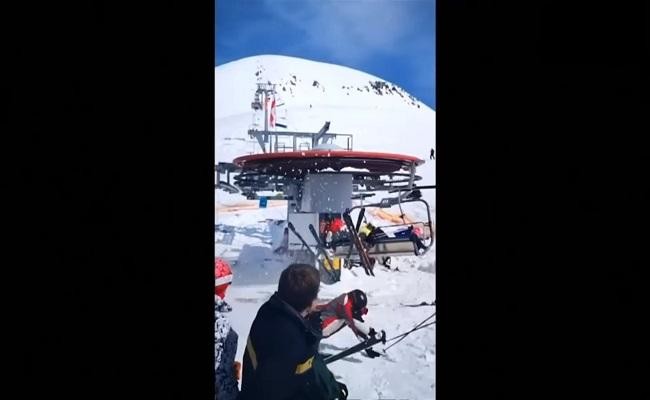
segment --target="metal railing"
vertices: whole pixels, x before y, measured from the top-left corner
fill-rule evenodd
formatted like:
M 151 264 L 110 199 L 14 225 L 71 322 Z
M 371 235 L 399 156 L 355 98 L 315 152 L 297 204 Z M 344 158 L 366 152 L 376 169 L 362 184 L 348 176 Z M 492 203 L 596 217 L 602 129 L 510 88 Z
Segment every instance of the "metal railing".
M 291 151 L 303 151 L 307 143 L 308 149 L 311 149 L 311 144 L 319 133 L 309 132 L 286 132 L 270 131 L 266 132 L 255 129 L 249 129 L 248 133 L 251 138 L 255 138 L 263 153 L 269 152 L 284 151 L 291 148 Z M 321 134 L 321 143 L 331 143 L 336 145 L 347 151 L 353 151 L 353 135 L 349 134 L 329 133 Z M 307 141 L 298 139 L 308 139 Z M 292 143 L 290 146 L 288 143 Z

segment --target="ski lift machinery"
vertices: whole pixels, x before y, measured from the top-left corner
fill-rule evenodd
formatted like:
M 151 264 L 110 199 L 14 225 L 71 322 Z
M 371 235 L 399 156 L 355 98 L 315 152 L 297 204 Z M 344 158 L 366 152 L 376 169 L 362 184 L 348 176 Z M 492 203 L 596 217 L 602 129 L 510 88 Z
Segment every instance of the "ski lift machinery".
M 435 189 L 435 186 L 418 186 L 414 184 L 422 178 L 415 174 L 417 166 L 424 164 L 424 160 L 408 155 L 379 152 L 366 152 L 322 146 L 315 140 L 315 147 L 307 151 L 266 152 L 238 157 L 232 163 L 240 173 L 234 177 L 234 182 L 244 196 L 249 196 L 260 191 L 274 191 L 283 193 L 288 202 L 287 220 L 290 230 L 288 241 L 288 251 L 295 261 L 313 264 L 320 270 L 323 282 L 332 283 L 338 279 L 335 270 L 345 266 L 360 264 L 369 275 L 374 275 L 370 259 L 423 254 L 433 245 L 432 223 L 429 204 L 421 197 L 421 190 Z M 423 248 L 416 246 L 412 237 L 389 237 L 376 240 L 369 248 L 360 241 L 359 228 L 366 208 L 387 208 L 398 206 L 403 217 L 402 204 L 418 202 L 425 206 L 427 213 L 427 221 L 390 225 L 379 228 L 390 228 L 419 224 L 430 231 Z M 348 228 L 348 239 L 331 246 L 325 244 L 317 233 L 321 215 L 342 216 Z M 376 203 L 363 204 L 365 198 L 374 196 L 377 192 L 395 193 L 395 197 L 387 197 Z M 351 213 L 358 210 L 357 223 L 353 224 Z M 352 206 L 352 199 L 361 199 L 361 205 Z M 325 137 L 323 130 L 312 135 L 321 138 Z

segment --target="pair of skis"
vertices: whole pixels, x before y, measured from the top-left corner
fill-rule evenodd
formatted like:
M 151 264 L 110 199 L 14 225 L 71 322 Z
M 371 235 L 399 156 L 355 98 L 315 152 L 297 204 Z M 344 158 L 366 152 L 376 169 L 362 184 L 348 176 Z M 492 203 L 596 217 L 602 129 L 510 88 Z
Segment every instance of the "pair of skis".
M 329 267 L 325 267 L 329 274 L 332 279 L 336 282 L 340 280 L 340 276 L 338 276 L 334 271 L 334 265 L 332 261 L 329 257 L 327 253 L 325 245 L 318 234 L 315 228 L 312 224 L 309 224 L 308 227 L 317 244 L 317 249 L 327 263 Z
M 381 336 L 377 336 L 376 333 L 364 341 L 341 352 L 337 354 L 329 356 L 324 359 L 324 363 L 328 364 L 356 353 L 367 349 L 378 343 L 386 344 L 386 336 L 384 331 L 381 331 Z
M 374 273 L 372 269 L 372 264 L 365 248 L 358 234 L 365 210 L 365 208 L 361 208 L 356 225 L 354 224 L 350 215 L 350 211 L 348 208 L 342 215 L 343 219 L 349 231 L 351 239 L 359 254 L 361 264 L 366 274 L 374 276 Z M 313 236 L 317 244 L 317 249 L 327 263 L 330 268 L 325 268 L 333 279 L 335 282 L 339 280 L 332 271 L 333 265 L 326 252 L 325 247 L 313 225 L 309 224 L 309 229 Z M 310 252 L 316 257 L 316 254 L 297 231 L 291 222 L 288 223 L 289 228 Z M 347 257 L 349 261 L 352 250 L 352 247 L 350 247 L 350 252 Z
M 367 275 L 375 276 L 372 270 L 372 265 L 366 249 L 363 244 L 358 234 L 365 210 L 365 208 L 361 208 L 360 213 L 358 217 L 356 227 L 354 224 L 350 215 L 350 210 L 346 209 L 342 216 L 345 223 L 350 233 L 350 237 L 359 254 L 361 263 Z M 348 255 L 348 259 L 351 254 L 352 248 L 350 248 L 350 254 Z
M 332 261 L 330 259 L 325 250 L 325 248 L 313 225 L 309 223 L 309 229 L 316 241 L 317 245 L 316 247 L 318 252 L 323 256 L 324 262 L 327 262 L 327 267 L 325 269 L 333 280 L 335 282 L 339 281 L 339 279 L 336 275 L 333 270 L 334 266 Z M 288 227 L 294 234 L 310 252 L 317 259 L 317 255 L 311 248 L 304 239 L 296 230 L 292 223 L 288 221 Z

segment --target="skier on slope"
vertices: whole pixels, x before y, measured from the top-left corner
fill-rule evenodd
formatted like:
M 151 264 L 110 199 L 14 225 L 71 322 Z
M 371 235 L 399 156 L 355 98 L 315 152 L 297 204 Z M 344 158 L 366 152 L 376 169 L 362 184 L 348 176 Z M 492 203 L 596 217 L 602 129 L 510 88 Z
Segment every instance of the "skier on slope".
M 238 395 L 238 384 L 240 364 L 234 361 L 237 349 L 238 337 L 237 333 L 232 328 L 228 319 L 224 313 L 232 311 L 231 306 L 224 301 L 227 290 L 232 281 L 233 274 L 230 265 L 224 260 L 220 258 L 215 258 L 215 391 L 216 399 L 221 400 L 235 400 Z
M 322 336 L 325 338 L 329 337 L 341 330 L 346 324 L 360 340 L 366 340 L 376 332 L 373 328 L 365 326 L 362 316 L 368 314 L 366 293 L 358 289 L 356 289 L 350 292 L 342 294 L 329 302 L 325 304 L 316 305 L 313 312 L 309 315 L 310 320 L 315 319 L 320 321 L 322 332 Z M 374 358 L 380 355 L 371 348 L 367 348 L 366 353 L 370 358 Z

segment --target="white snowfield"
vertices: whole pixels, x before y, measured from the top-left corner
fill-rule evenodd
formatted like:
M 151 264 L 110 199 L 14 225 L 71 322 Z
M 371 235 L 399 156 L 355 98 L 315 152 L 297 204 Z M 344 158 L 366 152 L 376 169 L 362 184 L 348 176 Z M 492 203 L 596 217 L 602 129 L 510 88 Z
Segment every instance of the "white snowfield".
M 230 162 L 236 157 L 261 151 L 255 140 L 249 138 L 247 132 L 254 122 L 263 127 L 263 112 L 254 117 L 250 107 L 257 81 L 276 83 L 279 122 L 289 127 L 276 130 L 317 132 L 327 120 L 331 122 L 329 133 L 354 134 L 354 150 L 402 153 L 426 160 L 416 173 L 423 177 L 420 185 L 435 185 L 435 161 L 429 159 L 430 150 L 435 147 L 435 112 L 400 88 L 375 76 L 345 67 L 284 56 L 262 55 L 236 61 L 216 67 L 216 162 Z M 275 223 L 286 219 L 287 211 L 286 202 L 270 202 L 266 209 L 255 208 L 256 202 L 218 190 L 216 194 L 217 225 L 215 255 L 230 260 L 234 270 L 234 280 L 226 299 L 233 307 L 230 319 L 239 336 L 237 360 L 241 361 L 250 327 L 259 307 L 275 292 L 280 272 L 292 261 L 272 252 L 282 235 L 282 225 Z M 368 293 L 369 313 L 364 320 L 378 331 L 385 330 L 388 339 L 408 331 L 435 311 L 435 306 L 405 307 L 401 305 L 435 301 L 435 244 L 424 257 L 393 258 L 392 263 L 399 271 L 388 270 L 378 265 L 374 268 L 376 276 L 366 276 L 362 269 L 343 270 L 340 283 L 321 286 L 319 298 L 326 301 L 344 292 L 359 288 Z M 338 379 L 346 384 L 350 392 L 349 399 L 397 399 L 420 400 L 435 398 L 435 324 L 411 334 L 379 358 L 371 359 L 359 353 L 328 365 Z M 320 351 L 335 354 L 359 342 L 352 332 L 346 328 L 322 342 Z M 413 220 L 426 221 L 426 212 L 420 203 L 406 204 L 404 211 Z M 431 206 L 432 218 L 435 224 L 435 190 L 424 190 L 422 194 Z M 367 219 L 379 226 L 393 224 L 367 214 Z M 383 192 L 365 200 L 374 202 L 393 195 Z M 373 348 L 381 353 L 384 347 L 381 343 Z M 398 207 L 388 210 L 399 215 Z

